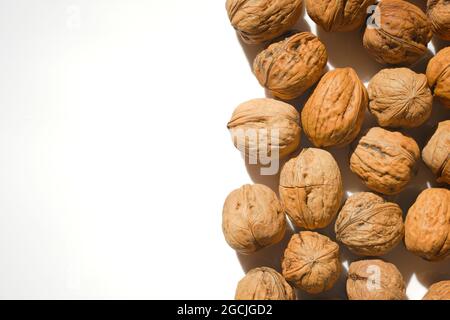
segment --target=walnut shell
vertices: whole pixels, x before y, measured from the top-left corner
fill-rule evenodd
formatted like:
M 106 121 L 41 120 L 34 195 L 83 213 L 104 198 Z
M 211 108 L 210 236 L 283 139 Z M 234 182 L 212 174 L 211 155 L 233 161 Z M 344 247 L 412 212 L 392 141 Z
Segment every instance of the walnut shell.
M 283 158 L 297 149 L 300 143 L 301 130 L 300 125 L 300 115 L 294 107 L 286 103 L 271 99 L 255 99 L 246 102 L 238 106 L 235 110 L 228 124 L 228 128 L 231 132 L 235 146 L 244 154 L 246 158 L 257 159 L 268 156 Z
M 379 26 L 366 28 L 363 42 L 366 49 L 379 63 L 395 65 L 409 65 L 417 61 L 427 53 L 427 45 L 432 37 L 431 27 L 424 12 L 416 6 L 404 0 L 383 0 L 378 5 L 377 9 L 380 17 Z
M 439 98 L 442 103 L 448 108 L 450 108 L 450 47 L 446 47 L 438 52 L 430 61 L 428 65 L 426 73 L 428 80 L 428 84 L 432 89 L 435 96 Z
M 424 161 L 427 165 L 437 177 L 437 181 L 440 183 L 445 183 L 450 184 L 450 120 L 445 120 L 447 121 L 440 122 L 437 130 L 423 150 L 422 153 L 422 157 Z
M 450 280 L 446 280 L 448 281 L 443 281 L 433 284 L 429 289 L 427 293 L 423 298 L 423 300 L 450 300 Z
M 404 279 L 395 265 L 379 260 L 364 260 L 351 263 L 348 273 L 348 278 L 346 286 L 348 298 L 351 300 L 402 300 L 406 299 L 406 292 Z
M 368 103 L 368 95 L 365 87 L 358 77 L 355 71 L 351 68 L 344 68 L 334 70 L 329 72 L 321 79 L 316 88 L 304 107 L 301 115 L 302 125 L 305 133 L 309 139 L 316 147 L 345 146 L 355 139 L 361 129 L 364 118 L 365 111 Z
M 231 192 L 225 201 L 222 218 L 223 218 L 222 227 L 225 238 L 228 244 L 237 251 L 243 254 L 249 254 L 255 252 L 264 247 L 280 242 L 284 236 L 286 228 L 286 221 L 283 208 L 274 192 L 269 188 L 263 185 L 256 184 L 254 185 L 245 185 L 238 189 Z
M 391 132 L 378 127 L 371 129 L 359 142 L 350 159 L 350 167 L 352 171 L 357 174 L 370 189 L 388 195 L 398 194 L 404 189 L 411 179 L 416 163 L 420 157 L 420 151 L 418 146 L 414 139 L 405 136 L 398 132 Z
M 288 215 L 296 226 L 308 229 L 314 229 L 323 228 L 330 224 L 336 215 L 341 203 L 343 195 L 343 188 L 341 174 L 338 166 L 332 155 L 327 151 L 319 149 L 310 148 L 302 150 L 299 156 L 288 161 L 282 169 L 280 177 L 280 186 L 279 190 L 281 199 Z
M 427 5 L 427 14 L 429 19 L 431 23 L 431 26 L 433 33 L 444 40 L 450 41 L 450 2 L 447 0 L 428 0 Z
M 324 0 L 306 0 L 306 7 L 308 14 L 315 23 L 319 25 L 325 30 L 329 32 L 332 31 L 352 31 L 358 29 L 365 21 L 368 7 L 376 2 L 376 0 L 350 0 L 346 1 Z
M 258 44 L 275 38 L 283 34 L 296 24 L 302 12 L 302 0 L 227 0 L 226 7 L 230 21 L 232 25 L 243 40 L 245 42 L 249 44 Z
M 436 261 L 441 260 L 450 254 L 450 191 L 446 189 L 432 188 L 423 191 L 418 197 L 416 201 L 409 210 L 405 223 L 405 243 L 408 250 L 425 259 L 431 261 Z
M 295 291 L 286 281 L 281 274 L 271 268 L 265 267 L 261 267 L 250 270 L 244 278 L 239 281 L 236 292 L 235 297 L 236 300 L 295 300 L 296 298 Z
M 316 294 L 331 289 L 339 277 L 341 270 L 341 264 L 339 254 L 339 246 L 327 237 L 315 232 L 304 231 L 293 235 L 284 253 L 282 264 L 282 272 L 285 278 L 299 288 L 311 294 Z
M 271 92 L 275 97 L 287 100 L 293 99 L 301 95 L 319 80 L 326 65 L 328 57 L 326 49 L 323 43 L 315 36 L 312 33 L 306 32 L 296 34 L 281 41 L 273 44 L 256 56 L 253 66 L 254 72 L 260 84 Z
M 370 112 L 376 117 L 379 125 L 383 127 L 400 127 L 411 128 L 420 126 L 428 120 L 431 114 L 433 101 L 433 97 L 427 81 L 427 77 L 423 74 L 418 74 L 407 68 L 398 68 L 396 69 L 386 69 L 382 70 L 372 78 L 368 88 L 370 102 L 369 103 Z
M 344 244 L 353 252 L 359 255 L 368 256 L 380 256 L 385 254 L 392 250 L 403 238 L 404 232 L 404 227 L 401 208 L 397 204 L 388 202 L 379 196 L 372 193 L 364 192 L 354 194 L 348 198 L 339 214 L 335 225 L 336 239 Z

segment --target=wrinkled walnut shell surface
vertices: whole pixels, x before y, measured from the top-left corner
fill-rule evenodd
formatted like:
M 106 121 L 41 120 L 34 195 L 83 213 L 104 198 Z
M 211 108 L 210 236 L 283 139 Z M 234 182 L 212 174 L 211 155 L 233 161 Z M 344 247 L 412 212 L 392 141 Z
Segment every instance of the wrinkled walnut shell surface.
M 430 168 L 437 178 L 437 182 L 450 184 L 450 119 L 439 123 L 438 128 L 435 133 L 425 147 L 422 152 L 422 157 L 427 166 Z
M 341 265 L 339 255 L 339 246 L 327 237 L 315 232 L 304 231 L 297 234 L 293 235 L 284 254 L 282 265 L 283 274 L 286 279 L 297 287 L 311 294 L 317 294 L 328 290 L 332 288 L 339 276 L 341 271 Z
M 450 280 L 446 280 L 448 281 L 443 281 L 433 284 L 429 289 L 427 293 L 423 298 L 423 300 L 450 300 Z
M 237 251 L 244 254 L 249 254 L 255 252 L 264 247 L 277 243 L 283 239 L 286 228 L 286 221 L 283 208 L 274 192 L 269 188 L 263 185 L 257 184 L 253 185 L 244 185 L 239 189 L 232 191 L 225 201 L 222 218 L 222 227 L 225 238 L 228 244 Z
M 314 35 L 308 32 L 294 34 L 282 41 L 272 44 L 265 50 L 258 54 L 254 61 L 253 68 L 256 77 L 261 85 L 267 89 L 276 97 L 287 100 L 293 99 L 301 95 L 319 80 L 327 63 L 328 57 L 326 49 L 323 43 Z
M 296 298 L 295 291 L 287 282 L 282 275 L 272 268 L 265 267 L 261 267 L 250 270 L 238 284 L 235 296 L 235 300 L 295 300 Z
M 450 47 L 446 47 L 438 52 L 429 62 L 426 73 L 428 80 L 429 85 L 433 92 L 435 96 L 439 98 L 442 103 L 448 108 L 450 108 Z
M 428 0 L 427 5 L 427 14 L 429 19 L 431 23 L 431 27 L 434 34 L 444 40 L 450 41 L 450 2 L 447 0 Z

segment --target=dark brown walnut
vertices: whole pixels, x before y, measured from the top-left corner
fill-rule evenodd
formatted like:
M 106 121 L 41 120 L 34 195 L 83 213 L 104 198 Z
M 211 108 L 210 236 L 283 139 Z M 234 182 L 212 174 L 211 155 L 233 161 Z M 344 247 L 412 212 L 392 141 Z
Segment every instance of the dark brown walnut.
M 400 193 L 406 186 L 409 182 L 413 174 L 416 164 L 420 157 L 420 151 L 418 146 L 414 139 L 405 136 L 398 132 L 391 132 L 378 127 L 371 129 L 359 142 L 350 159 L 350 167 L 352 171 L 357 174 L 370 189 L 388 195 L 392 195 Z
M 427 7 L 427 14 L 429 19 L 431 23 L 432 30 L 434 34 L 443 39 L 449 41 L 450 39 L 450 0 L 428 0 Z
M 358 29 L 365 21 L 368 7 L 376 2 L 376 0 L 350 0 L 346 1 L 326 0 L 306 0 L 306 6 L 308 14 L 314 22 L 321 26 L 325 30 L 329 32 L 332 31 L 352 31 Z
M 448 281 L 443 281 L 433 284 L 429 289 L 427 293 L 423 298 L 423 300 L 450 300 L 450 280 L 446 280 Z
M 401 208 L 397 204 L 388 202 L 379 196 L 372 193 L 362 192 L 350 196 L 345 203 L 339 214 L 335 225 L 336 239 L 344 244 L 353 252 L 359 255 L 368 256 L 380 256 L 385 254 L 392 250 L 403 238 L 404 232 L 404 227 Z
M 225 201 L 222 218 L 222 227 L 225 238 L 228 244 L 237 251 L 243 254 L 249 254 L 257 251 L 267 246 L 277 243 L 283 239 L 286 228 L 286 221 L 283 208 L 274 192 L 269 188 L 263 185 L 257 184 L 253 185 L 244 185 L 239 189 L 232 191 Z
M 235 110 L 227 126 L 231 132 L 234 144 L 247 158 L 257 160 L 267 156 L 283 158 L 297 149 L 300 143 L 301 130 L 300 125 L 300 115 L 294 107 L 286 103 L 271 99 L 255 99 L 246 102 L 238 106 Z
M 445 183 L 450 184 L 450 120 L 445 120 L 447 121 L 440 122 L 437 130 L 423 150 L 422 155 L 423 160 L 436 176 L 439 183 Z
M 314 229 L 323 228 L 329 225 L 336 215 L 341 203 L 343 195 L 343 188 L 341 174 L 338 166 L 332 155 L 328 151 L 312 148 L 302 150 L 299 156 L 288 161 L 282 169 L 280 177 L 280 186 L 279 190 L 281 199 L 287 213 L 294 224 L 298 227 L 309 229 Z
M 408 250 L 413 253 L 429 261 L 438 261 L 443 259 L 450 254 L 450 190 L 437 188 L 431 188 L 423 191 L 409 210 L 405 223 L 405 243 Z
M 348 144 L 355 139 L 361 128 L 364 118 L 365 111 L 368 103 L 368 95 L 365 87 L 358 77 L 355 71 L 351 68 L 344 68 L 334 70 L 329 72 L 321 79 L 316 88 L 304 107 L 301 116 L 303 129 L 311 142 L 317 147 L 344 146 Z
M 268 48 L 257 55 L 253 65 L 254 72 L 260 84 L 271 92 L 275 97 L 287 100 L 293 99 L 301 95 L 319 80 L 326 65 L 328 57 L 326 49 L 323 43 L 315 36 L 312 33 L 306 32 L 295 34 L 282 41 L 272 44 Z
M 379 260 L 364 260 L 351 263 L 348 273 L 347 286 L 346 284 L 348 298 L 351 300 L 402 300 L 406 299 L 406 292 L 404 279 L 395 265 Z
M 427 81 L 427 77 L 423 74 L 418 74 L 407 68 L 398 68 L 396 69 L 386 69 L 382 70 L 372 78 L 368 88 L 369 96 L 369 105 L 370 111 L 377 119 L 380 126 L 385 127 L 398 127 L 411 128 L 420 126 L 428 120 L 431 114 L 433 101 L 433 97 Z
M 271 268 L 265 267 L 261 267 L 250 270 L 242 280 L 238 284 L 235 296 L 235 300 L 295 300 L 296 296 L 294 290 L 286 281 L 281 274 Z
M 285 278 L 299 288 L 311 294 L 317 294 L 328 290 L 332 288 L 339 277 L 341 270 L 341 264 L 339 254 L 339 246 L 327 237 L 318 233 L 306 231 L 293 235 L 284 253 L 284 257 L 282 263 L 282 271 Z
M 283 34 L 296 24 L 302 12 L 302 4 L 303 0 L 226 0 L 226 7 L 230 21 L 232 25 L 243 40 L 249 44 L 258 44 L 275 38 Z
M 426 73 L 428 79 L 428 83 L 432 90 L 435 96 L 439 98 L 442 103 L 448 108 L 450 108 L 450 47 L 446 47 L 438 52 L 435 57 L 431 59 L 428 65 Z
M 379 25 L 371 26 L 369 25 L 366 29 L 363 42 L 365 47 L 372 56 L 380 63 L 394 65 L 409 65 L 414 63 L 424 56 L 427 51 L 427 45 L 432 37 L 431 27 L 424 12 L 419 8 L 409 2 L 402 0 L 383 0 L 378 5 L 375 16 L 379 15 L 379 19 L 375 19 Z

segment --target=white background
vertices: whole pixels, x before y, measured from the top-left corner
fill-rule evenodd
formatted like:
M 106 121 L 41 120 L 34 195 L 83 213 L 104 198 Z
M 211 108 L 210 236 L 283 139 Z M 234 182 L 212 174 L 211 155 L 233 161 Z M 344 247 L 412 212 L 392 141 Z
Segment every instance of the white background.
M 232 144 L 226 126 L 234 108 L 241 102 L 266 95 L 252 74 L 249 63 L 261 47 L 249 47 L 241 44 L 229 24 L 222 0 L 39 0 L 0 0 L 0 298 L 177 298 L 224 299 L 233 298 L 237 282 L 249 268 L 263 264 L 279 268 L 279 260 L 287 240 L 252 257 L 237 256 L 225 243 L 221 229 L 221 211 L 224 199 L 230 191 L 253 180 L 266 183 L 276 189 L 277 178 L 263 179 L 255 168 L 247 167 Z M 319 32 L 329 51 L 331 67 L 353 66 L 365 82 L 380 68 L 365 52 L 361 44 L 361 32 L 339 35 Z M 397 263 L 408 283 L 409 298 L 421 298 L 432 281 L 449 278 L 450 262 L 430 264 L 405 252 L 403 244 L 385 259 Z M 431 185 L 434 177 L 422 166 L 406 192 L 395 199 L 405 207 L 410 205 L 421 189 Z M 348 149 L 332 151 L 343 168 L 344 182 L 349 193 L 365 188 L 347 168 Z M 432 119 L 424 128 L 411 133 L 423 147 L 437 122 L 450 116 L 436 103 Z M 345 274 L 335 289 L 319 298 L 345 298 Z M 307 18 L 300 21 L 297 28 L 318 33 L 313 23 Z M 356 258 L 343 249 L 344 264 Z M 442 42 L 434 41 L 429 48 L 446 46 Z M 425 62 L 416 67 L 423 72 Z M 294 102 L 299 108 L 304 99 Z

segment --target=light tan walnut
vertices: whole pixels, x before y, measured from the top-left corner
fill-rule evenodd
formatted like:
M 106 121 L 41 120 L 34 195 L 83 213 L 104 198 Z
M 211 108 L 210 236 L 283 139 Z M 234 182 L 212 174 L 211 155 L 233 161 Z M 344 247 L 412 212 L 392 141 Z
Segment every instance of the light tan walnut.
M 297 287 L 311 294 L 317 294 L 328 290 L 332 288 L 339 277 L 341 270 L 341 264 L 339 254 L 339 246 L 327 237 L 318 233 L 306 231 L 293 235 L 284 254 L 282 265 L 283 274 L 286 279 Z
M 317 147 L 344 146 L 354 140 L 360 131 L 364 118 L 365 111 L 368 103 L 368 97 L 366 89 L 356 73 L 352 68 L 334 69 L 329 72 L 321 79 L 316 88 L 304 107 L 301 115 L 302 125 L 305 133 L 313 144 Z
M 301 132 L 300 123 L 300 115 L 294 107 L 286 103 L 271 99 L 255 99 L 246 102 L 238 106 L 235 110 L 227 126 L 231 132 L 235 146 L 249 159 L 257 160 L 264 157 L 283 158 L 296 150 L 300 143 Z
M 232 25 L 243 40 L 249 44 L 258 44 L 276 38 L 289 30 L 298 20 L 302 12 L 302 6 L 303 0 L 226 0 L 226 7 L 230 21 Z
M 388 195 L 392 195 L 400 193 L 406 186 L 409 182 L 413 174 L 417 162 L 420 158 L 420 151 L 418 146 L 414 139 L 405 136 L 398 132 L 392 132 L 376 127 L 369 130 L 367 134 L 361 138 L 358 145 L 350 158 L 350 167 L 353 172 L 357 174 L 370 189 Z
M 296 226 L 308 229 L 314 229 L 323 228 L 330 224 L 336 215 L 341 203 L 343 195 L 343 188 L 341 174 L 338 166 L 332 155 L 328 151 L 312 148 L 302 150 L 299 156 L 288 161 L 282 169 L 280 179 L 280 186 L 279 190 L 281 199 L 288 215 Z
M 246 275 L 238 284 L 235 296 L 235 300 L 296 300 L 295 290 L 286 281 L 281 274 L 271 268 L 265 267 L 261 267 L 250 270 Z
M 445 183 L 450 184 L 450 120 L 445 120 L 447 121 L 440 122 L 437 130 L 423 150 L 422 155 L 423 160 L 436 176 L 439 183 Z
M 446 280 L 448 281 L 443 281 L 433 284 L 429 289 L 427 293 L 423 298 L 423 300 L 450 300 L 450 280 Z
M 405 282 L 401 274 L 395 265 L 379 260 L 364 260 L 360 261 L 354 262 L 349 266 L 347 285 L 347 295 L 350 300 L 405 300 L 406 298 Z
M 405 223 L 405 243 L 408 250 L 413 253 L 429 261 L 437 261 L 446 258 L 450 253 L 450 191 L 446 189 L 434 188 L 423 190 L 409 211 Z
M 374 17 L 380 16 L 375 21 L 379 24 L 374 27 L 368 26 L 365 32 L 363 42 L 366 49 L 379 63 L 394 65 L 409 65 L 414 63 L 424 56 L 427 51 L 427 45 L 432 37 L 431 27 L 426 15 L 421 9 L 407 1 L 401 0 L 384 0 L 379 3 Z
M 431 114 L 433 101 L 433 94 L 428 86 L 427 77 L 423 74 L 418 74 L 407 68 L 398 68 L 396 69 L 386 69 L 382 70 L 372 78 L 368 88 L 370 102 L 369 103 L 370 112 L 376 117 L 380 126 L 385 127 L 398 127 L 411 128 L 420 126 L 428 120 Z
M 450 108 L 450 47 L 446 47 L 438 52 L 429 62 L 427 67 L 426 74 L 428 79 L 428 83 L 433 92 L 435 96 L 439 98 L 442 103 L 448 108 Z
M 404 232 L 404 227 L 401 208 L 397 204 L 388 202 L 379 196 L 372 193 L 364 192 L 354 194 L 348 198 L 339 214 L 335 225 L 336 239 L 344 244 L 353 252 L 359 255 L 368 256 L 380 256 L 385 254 L 392 250 L 403 238 Z
M 314 35 L 308 32 L 294 34 L 282 41 L 272 44 L 265 50 L 258 54 L 254 61 L 253 68 L 256 77 L 261 85 L 267 89 L 276 97 L 287 100 L 293 99 L 301 95 L 319 80 L 327 63 L 328 57 L 326 49 L 323 43 Z
M 257 184 L 253 185 L 245 185 L 238 189 L 231 192 L 225 201 L 222 218 L 222 227 L 225 238 L 228 244 L 237 251 L 243 254 L 249 254 L 257 251 L 265 247 L 279 242 L 283 239 L 286 228 L 286 220 L 283 208 L 274 192 L 269 188 L 263 185 Z
M 349 0 L 345 1 L 327 0 L 306 0 L 306 6 L 308 14 L 314 22 L 321 26 L 325 31 L 352 31 L 358 29 L 366 20 L 367 11 L 368 7 L 376 2 L 376 0 Z
M 433 33 L 439 37 L 444 40 L 450 41 L 450 1 L 446 0 L 428 0 L 427 5 L 427 14 L 430 21 Z

